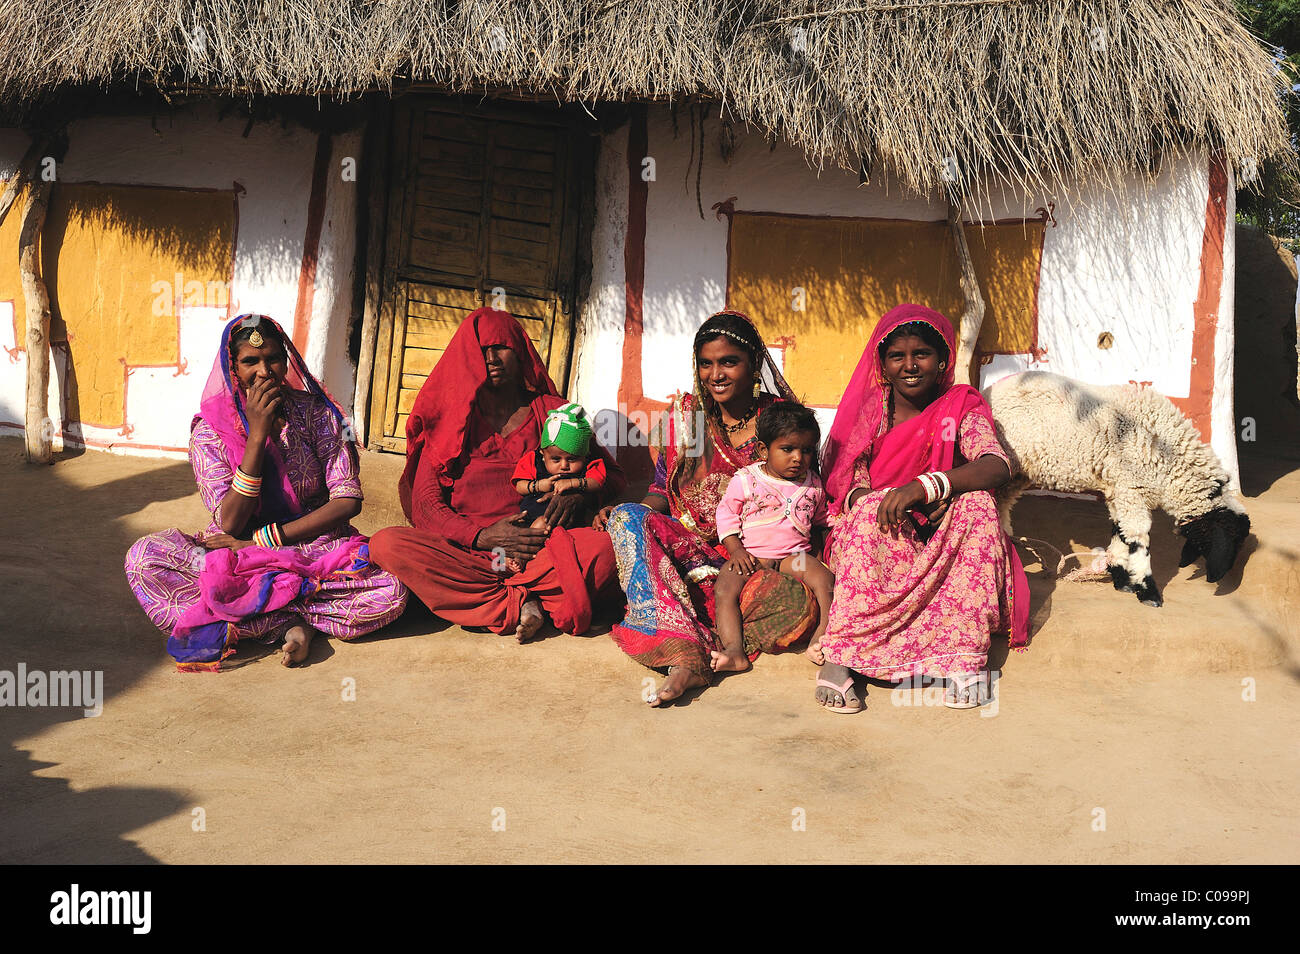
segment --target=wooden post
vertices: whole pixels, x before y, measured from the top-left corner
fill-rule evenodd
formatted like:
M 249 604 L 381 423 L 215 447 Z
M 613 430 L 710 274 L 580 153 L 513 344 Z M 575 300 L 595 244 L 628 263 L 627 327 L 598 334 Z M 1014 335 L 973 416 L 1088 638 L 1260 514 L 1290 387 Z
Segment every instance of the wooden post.
M 358 446 L 366 446 L 368 416 L 367 409 L 371 389 L 382 292 L 382 274 L 387 228 L 386 211 L 388 207 L 388 146 L 391 118 L 389 101 L 384 99 L 382 106 L 372 114 L 367 126 L 362 162 L 366 164 L 366 235 L 363 319 L 352 415 L 353 425 Z
M 52 184 L 35 176 L 31 180 L 19 240 L 19 264 L 25 302 L 27 377 L 25 428 L 27 459 L 33 463 L 50 463 L 52 454 L 53 424 L 48 415 L 50 307 L 48 294 L 40 273 L 40 237 Z
M 956 357 L 955 382 L 978 386 L 978 371 L 974 366 L 975 350 L 984 318 L 986 308 L 965 236 L 959 206 L 950 200 L 948 204 L 948 222 L 954 238 L 960 269 L 959 281 L 965 304 L 958 330 L 958 345 Z
M 0 196 L 0 225 L 4 221 L 10 208 L 17 197 L 22 187 L 27 181 L 36 179 L 35 170 L 39 157 L 48 151 L 49 140 L 46 136 L 36 135 L 21 160 L 13 177 L 9 180 Z

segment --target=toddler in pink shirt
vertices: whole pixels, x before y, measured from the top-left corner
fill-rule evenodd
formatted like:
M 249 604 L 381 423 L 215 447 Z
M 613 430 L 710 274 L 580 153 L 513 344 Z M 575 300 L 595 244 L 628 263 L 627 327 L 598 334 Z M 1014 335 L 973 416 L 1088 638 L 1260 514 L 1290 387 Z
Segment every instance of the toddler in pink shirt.
M 814 467 L 821 433 L 813 411 L 796 403 L 782 401 L 763 410 L 756 427 L 760 462 L 738 470 L 731 478 L 715 516 L 718 535 L 730 558 L 718 574 L 714 588 L 716 626 L 723 650 L 710 652 L 713 671 L 746 671 L 751 665 L 743 650 L 739 597 L 748 576 L 761 566 L 801 579 L 813 591 L 819 604 L 820 620 L 811 642 L 818 643 L 826 628 L 834 583 L 833 573 L 814 555 L 813 533 L 827 524 L 827 496 Z

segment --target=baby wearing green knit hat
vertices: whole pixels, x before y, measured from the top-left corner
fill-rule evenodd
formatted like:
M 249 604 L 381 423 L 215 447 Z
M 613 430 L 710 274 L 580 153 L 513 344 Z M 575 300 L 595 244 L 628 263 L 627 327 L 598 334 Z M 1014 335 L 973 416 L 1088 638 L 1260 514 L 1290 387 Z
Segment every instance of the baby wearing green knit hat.
M 553 497 L 565 494 L 582 494 L 586 505 L 597 499 L 606 479 L 606 468 L 600 454 L 590 455 L 592 428 L 583 407 L 575 403 L 567 403 L 550 411 L 543 422 L 538 449 L 524 454 L 520 459 L 511 478 L 514 488 L 522 496 L 521 509 L 533 528 L 551 528 L 546 516 Z M 517 573 L 517 566 L 507 568 Z
M 544 422 L 539 447 L 543 451 L 551 447 L 558 448 L 574 458 L 579 458 L 586 461 L 592 430 L 584 409 L 576 403 L 568 403 L 549 412 Z M 552 474 L 556 474 L 555 470 L 548 470 Z

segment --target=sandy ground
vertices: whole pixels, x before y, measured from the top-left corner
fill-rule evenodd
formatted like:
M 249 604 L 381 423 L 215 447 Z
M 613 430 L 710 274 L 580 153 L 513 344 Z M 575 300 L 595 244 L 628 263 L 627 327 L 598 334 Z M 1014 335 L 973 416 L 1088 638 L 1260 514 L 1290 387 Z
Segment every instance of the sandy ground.
M 523 647 L 506 638 L 460 631 L 419 610 L 357 644 L 317 641 L 308 668 L 292 671 L 257 644 L 241 649 L 230 672 L 181 676 L 124 582 L 122 556 L 139 535 L 172 525 L 195 530 L 206 522 L 188 464 L 84 453 L 41 468 L 23 464 L 19 439 L 0 439 L 0 572 L 0 669 L 103 669 L 106 701 L 98 719 L 67 709 L 0 708 L 0 862 L 682 862 L 1300 862 L 1300 752 L 1300 410 L 1295 397 L 1295 264 L 1250 230 L 1238 229 L 1237 411 L 1255 421 L 1255 441 L 1241 443 L 1243 484 L 1255 531 L 1235 572 L 1213 587 L 1197 567 L 1177 569 L 1180 542 L 1165 515 L 1156 515 L 1152 555 L 1166 605 L 1153 610 L 1103 584 L 1065 582 L 1029 563 L 1037 632 L 1028 653 L 998 656 L 997 708 L 956 712 L 873 685 L 864 714 L 836 717 L 813 702 L 813 668 L 799 655 L 760 658 L 754 671 L 725 679 L 686 705 L 659 712 L 641 702 L 647 672 L 620 654 L 601 625 L 588 637 L 555 636 Z M 1106 545 L 1109 521 L 1099 502 L 1038 497 L 1020 503 L 1016 530 L 1066 552 Z M 366 453 L 364 532 L 400 521 L 394 490 L 401 459 Z
M 292 672 L 255 643 L 242 648 L 233 670 L 217 675 L 178 675 L 125 583 L 121 560 L 132 539 L 155 528 L 203 524 L 188 464 L 84 453 L 43 468 L 24 465 L 18 439 L 0 439 L 4 587 L 0 669 L 104 669 L 106 703 L 98 719 L 67 709 L 0 709 L 8 749 L 0 769 L 0 862 L 746 861 L 1296 862 L 1300 720 L 1300 460 L 1263 462 L 1249 505 L 1259 534 L 1242 568 L 1215 588 L 1195 569 L 1176 570 L 1179 547 L 1166 517 L 1157 519 L 1155 558 L 1167 605 L 1153 610 L 1103 584 L 1065 583 L 1031 571 L 1035 615 L 1043 623 L 1030 651 L 1005 660 L 996 710 L 952 711 L 873 686 L 861 716 L 834 716 L 813 704 L 812 667 L 799 656 L 763 657 L 751 673 L 727 678 L 682 708 L 653 712 L 640 701 L 646 672 L 622 655 L 606 635 L 556 636 L 522 647 L 504 637 L 460 631 L 423 612 L 411 613 L 389 631 L 357 643 L 318 642 L 308 668 Z M 1017 530 L 1066 550 L 1105 544 L 1107 521 L 1100 503 L 1036 497 L 1021 504 Z M 397 459 L 365 455 L 371 507 L 358 524 L 367 532 L 388 521 Z M 355 701 L 344 700 L 345 681 L 355 680 Z

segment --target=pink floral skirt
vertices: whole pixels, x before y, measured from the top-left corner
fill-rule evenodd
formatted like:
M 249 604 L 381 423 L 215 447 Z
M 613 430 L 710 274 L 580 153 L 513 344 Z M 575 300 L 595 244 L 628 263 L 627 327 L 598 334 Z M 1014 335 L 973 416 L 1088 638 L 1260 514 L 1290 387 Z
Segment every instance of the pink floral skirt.
M 870 677 L 892 681 L 923 675 L 943 677 L 985 669 L 992 634 L 1009 632 L 1011 617 L 1011 564 L 992 495 L 982 490 L 957 496 L 929 542 L 922 543 L 909 521 L 895 536 L 877 529 L 877 510 L 886 490 L 868 493 L 836 526 L 832 539 L 832 566 L 837 576 L 827 632 L 820 642 L 827 659 Z

